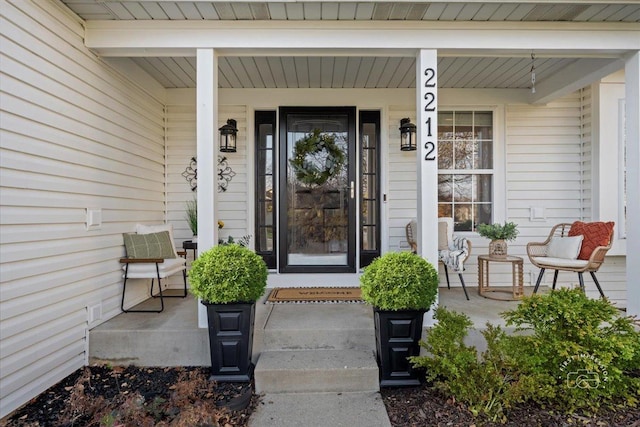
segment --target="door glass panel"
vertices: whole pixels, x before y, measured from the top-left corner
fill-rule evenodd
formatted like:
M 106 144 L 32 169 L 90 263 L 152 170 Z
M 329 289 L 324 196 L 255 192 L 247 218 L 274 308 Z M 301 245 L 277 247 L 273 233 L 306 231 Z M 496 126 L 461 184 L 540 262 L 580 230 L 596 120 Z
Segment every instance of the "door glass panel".
M 256 206 L 255 251 L 262 257 L 269 268 L 276 269 L 275 241 L 276 225 L 274 203 L 275 186 L 274 175 L 274 144 L 276 115 L 275 111 L 256 111 L 255 115 L 256 127 L 255 137 L 256 151 L 256 189 L 255 200 Z
M 360 225 L 361 229 L 360 236 L 360 268 L 364 267 L 370 264 L 373 259 L 380 255 L 380 200 L 378 192 L 380 152 L 379 148 L 380 116 L 380 111 L 360 111 L 360 156 L 361 160 L 360 175 Z
M 287 264 L 291 266 L 327 265 L 336 266 L 347 266 L 349 246 L 349 206 L 352 188 L 348 176 L 348 166 L 349 119 L 347 114 L 293 114 L 287 114 L 286 125 L 286 178 L 288 204 L 287 219 Z

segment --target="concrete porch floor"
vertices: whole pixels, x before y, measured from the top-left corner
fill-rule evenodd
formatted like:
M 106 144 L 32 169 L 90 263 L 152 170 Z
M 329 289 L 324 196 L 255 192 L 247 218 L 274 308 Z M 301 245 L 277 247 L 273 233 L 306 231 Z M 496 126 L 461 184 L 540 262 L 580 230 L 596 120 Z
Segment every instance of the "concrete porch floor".
M 89 363 L 107 363 L 123 365 L 131 364 L 145 366 L 206 366 L 210 364 L 207 330 L 198 328 L 197 323 L 197 300 L 189 294 L 186 298 L 173 298 L 165 299 L 165 310 L 161 313 L 123 313 L 92 329 L 89 334 Z M 461 288 L 439 288 L 439 304 L 455 311 L 468 314 L 477 329 L 483 329 L 486 323 L 504 326 L 504 321 L 499 315 L 504 311 L 517 307 L 518 301 L 504 301 L 485 298 L 479 295 L 476 288 L 468 288 L 470 301 L 467 301 Z M 264 299 L 257 304 L 254 339 L 254 355 L 257 356 L 264 344 L 262 339 L 268 318 L 275 313 L 286 310 L 287 305 L 264 303 Z M 328 310 L 327 304 L 307 304 L 309 310 Z M 158 305 L 156 300 L 148 300 L 140 305 L 139 309 L 146 305 Z M 346 310 L 351 310 L 355 305 L 344 304 L 339 306 Z M 525 288 L 525 294 L 531 294 L 531 288 Z M 362 314 L 362 308 L 358 306 L 357 312 Z M 277 318 L 282 318 L 282 312 Z

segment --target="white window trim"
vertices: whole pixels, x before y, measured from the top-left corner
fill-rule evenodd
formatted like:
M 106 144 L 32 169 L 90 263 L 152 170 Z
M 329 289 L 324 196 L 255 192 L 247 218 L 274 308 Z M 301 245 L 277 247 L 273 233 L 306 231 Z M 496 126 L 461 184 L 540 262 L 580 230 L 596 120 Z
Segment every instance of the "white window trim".
M 505 135 L 506 131 L 505 114 L 505 109 L 504 105 L 461 105 L 443 105 L 438 107 L 439 112 L 446 111 L 491 111 L 493 114 L 493 190 L 492 198 L 493 206 L 493 222 L 504 222 L 507 217 L 506 201 L 507 199 L 506 176 L 506 152 Z M 478 236 L 477 232 L 469 231 L 457 231 L 456 234 L 471 236 Z
M 623 170 L 624 118 L 624 105 L 625 87 L 624 72 L 617 72 L 592 85 L 592 121 L 593 125 L 592 154 L 592 212 L 591 221 L 615 221 L 615 227 L 612 247 L 606 255 L 626 255 L 627 240 L 622 219 L 624 212 L 624 192 L 622 184 Z M 610 192 L 613 187 L 616 192 Z

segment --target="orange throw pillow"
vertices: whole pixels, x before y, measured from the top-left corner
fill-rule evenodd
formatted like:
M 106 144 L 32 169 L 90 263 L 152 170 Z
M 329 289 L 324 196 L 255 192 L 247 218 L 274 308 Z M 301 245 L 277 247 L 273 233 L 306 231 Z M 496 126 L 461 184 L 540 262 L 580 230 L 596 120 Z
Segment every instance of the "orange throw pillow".
M 575 221 L 571 226 L 568 236 L 573 236 L 582 235 L 583 239 L 581 249 L 577 259 L 588 260 L 597 246 L 607 246 L 610 241 L 610 237 L 615 224 L 614 222 L 587 222 Z

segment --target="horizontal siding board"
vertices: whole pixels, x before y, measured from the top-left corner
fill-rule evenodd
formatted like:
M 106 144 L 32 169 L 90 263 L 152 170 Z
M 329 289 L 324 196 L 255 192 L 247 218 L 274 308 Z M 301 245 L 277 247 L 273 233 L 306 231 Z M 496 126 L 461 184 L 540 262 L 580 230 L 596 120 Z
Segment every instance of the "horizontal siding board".
M 3 103 L 4 107 L 11 109 L 15 112 L 31 119 L 35 118 L 40 109 L 49 111 L 54 119 L 56 127 L 60 126 L 60 122 L 66 120 L 73 121 L 82 116 L 85 129 L 90 133 L 100 130 L 104 133 L 104 138 L 119 140 L 125 140 L 133 146 L 138 145 L 142 147 L 150 142 L 154 142 L 153 135 L 148 132 L 136 132 L 104 117 L 100 117 L 93 112 L 89 112 L 76 107 L 68 102 L 39 93 L 39 89 L 24 85 L 16 81 L 10 82 L 7 86 L 15 90 L 15 100 L 13 94 L 4 96 Z M 157 152 L 162 154 L 164 149 L 162 145 L 151 146 L 148 148 L 154 147 Z M 29 108 L 18 110 L 13 104 L 21 103 Z M 162 139 L 162 135 L 156 135 L 155 142 Z M 110 126 L 104 126 L 107 122 Z M 69 128 L 77 130 L 73 126 Z M 104 122 L 105 118 L 109 121 Z
M 93 190 L 96 185 L 118 190 L 123 187 L 128 187 L 152 192 L 158 184 L 152 178 L 162 178 L 163 174 L 159 171 L 154 171 L 141 166 L 139 171 L 146 172 L 142 178 L 128 175 L 130 168 L 117 168 L 121 171 L 116 170 L 102 169 L 98 167 L 93 167 L 92 163 L 70 162 L 53 157 L 42 157 L 32 150 L 18 151 L 1 150 L 0 166 L 8 170 L 18 171 L 19 173 L 47 171 L 47 175 L 52 175 L 64 180 L 71 180 L 82 183 L 84 191 Z M 27 138 L 14 138 L 19 141 Z M 105 190 L 104 195 L 109 195 Z M 6 136 L 1 132 L 0 136 Z M 154 166 L 151 162 L 148 166 Z M 15 139 L 10 136 L 8 139 Z M 74 153 L 69 153 L 71 157 Z M 62 156 L 64 158 L 74 158 Z
M 149 107 L 139 87 L 133 85 L 123 76 L 112 75 L 110 79 L 103 79 L 105 72 L 109 67 L 105 62 L 86 49 L 84 45 L 84 31 L 80 25 L 69 32 L 65 29 L 66 25 L 59 26 L 49 19 L 49 11 L 45 11 L 47 3 L 36 3 L 37 7 L 32 7 L 26 3 L 15 2 L 12 6 L 29 8 L 28 13 L 12 15 L 3 25 L 3 35 L 25 49 L 19 58 L 33 53 L 47 61 L 70 76 L 83 76 L 80 85 L 89 85 L 100 92 L 99 97 L 114 97 L 120 99 L 126 109 L 130 108 L 133 114 L 140 114 L 138 107 L 143 108 L 158 116 L 159 112 L 153 113 L 153 109 Z M 46 21 L 46 27 L 39 24 Z M 51 55 L 50 51 L 55 51 L 56 55 Z M 93 93 L 88 94 L 93 97 Z
M 135 223 L 163 223 L 165 215 L 165 173 L 164 106 L 157 98 L 84 47 L 84 30 L 80 22 L 51 2 L 3 2 L 0 60 L 3 64 L 0 79 L 1 112 L 0 135 L 0 228 L 3 240 L 0 250 L 0 316 L 2 323 L 0 366 L 0 418 L 83 365 L 86 357 L 87 305 L 101 304 L 103 317 L 98 324 L 117 314 L 122 287 L 121 266 L 118 260 L 124 253 L 122 232 L 135 230 Z M 103 223 L 100 229 L 87 231 L 85 227 L 85 208 L 102 208 Z M 140 284 L 132 294 L 132 300 L 143 297 L 148 285 Z
M 155 150 L 156 155 L 160 156 L 162 152 L 162 145 L 150 144 L 146 149 L 128 138 L 133 136 L 126 129 L 120 128 L 116 124 L 106 123 L 101 127 L 90 126 L 72 117 L 62 116 L 56 112 L 36 105 L 31 104 L 21 99 L 6 95 L 3 98 L 2 108 L 6 109 L 19 116 L 29 119 L 37 118 L 37 122 L 51 127 L 55 129 L 68 130 L 73 131 L 73 134 L 81 138 L 86 138 L 86 142 L 90 144 L 95 141 L 101 144 L 109 145 L 115 148 L 120 147 L 118 144 L 129 144 L 132 157 L 129 159 L 132 163 L 137 159 L 148 158 Z
M 29 144 L 47 143 L 50 148 L 62 147 L 69 150 L 74 150 L 77 156 L 87 156 L 108 160 L 110 166 L 124 165 L 130 169 L 129 174 L 139 176 L 136 170 L 137 161 L 161 165 L 161 152 L 151 153 L 147 150 L 139 150 L 135 147 L 131 147 L 131 156 L 123 156 L 122 147 L 127 141 L 120 138 L 93 138 L 101 136 L 100 132 L 95 132 L 91 135 L 83 136 L 76 131 L 79 126 L 71 128 L 75 133 L 63 127 L 55 128 L 51 126 L 61 126 L 52 118 L 50 123 L 42 119 L 42 115 L 37 116 L 40 122 L 35 122 L 27 117 L 7 113 L 2 117 L 3 132 L 12 133 L 16 135 L 25 136 L 25 128 L 30 130 L 26 136 L 34 141 Z M 40 111 L 49 117 L 49 111 Z M 73 121 L 62 120 L 70 125 Z M 3 148 L 5 145 L 6 140 L 3 136 Z M 119 147 L 115 142 L 121 143 Z M 159 165 L 157 171 L 160 171 Z
M 35 363 L 39 360 L 47 358 L 51 355 L 49 352 L 57 346 L 64 347 L 73 347 L 76 343 L 85 339 L 85 327 L 80 321 L 75 328 L 71 329 L 67 328 L 57 333 L 52 330 L 46 335 L 41 335 L 41 340 L 35 341 L 26 349 L 19 354 L 5 355 L 2 360 L 0 368 L 3 377 L 8 377 L 19 370 L 26 364 L 31 364 Z
M 64 363 L 72 359 L 80 357 L 84 359 L 83 355 L 85 348 L 84 339 L 77 341 L 71 345 L 66 345 L 54 352 L 49 353 L 43 358 L 31 364 L 26 364 L 26 368 L 21 369 L 20 371 L 6 377 L 2 378 L 3 393 L 10 394 L 16 391 L 23 386 L 24 382 L 28 383 L 34 381 L 45 372 L 54 369 L 59 365 Z M 80 366 L 82 366 L 84 360 L 80 360 Z
M 66 103 L 70 101 L 84 112 L 101 117 L 108 117 L 141 136 L 150 135 L 153 139 L 162 136 L 162 129 L 154 126 L 163 116 L 146 117 L 146 121 L 133 120 L 134 115 L 131 106 L 114 100 L 110 95 L 93 91 L 80 80 L 74 76 L 72 81 L 64 84 L 54 79 L 50 67 L 46 63 L 39 65 L 33 63 L 37 56 L 22 58 L 23 64 L 5 55 L 0 55 L 3 65 L 3 71 L 6 75 L 17 78 L 26 85 L 37 87 L 41 95 L 37 98 L 37 103 L 55 107 L 55 105 L 51 105 L 51 99 L 64 99 Z M 147 111 L 148 105 L 140 104 L 141 112 Z M 69 75 L 60 70 L 61 78 Z M 31 68 L 37 66 L 37 71 Z M 11 81 L 4 83 L 10 85 Z M 66 113 L 73 113 L 71 110 Z

